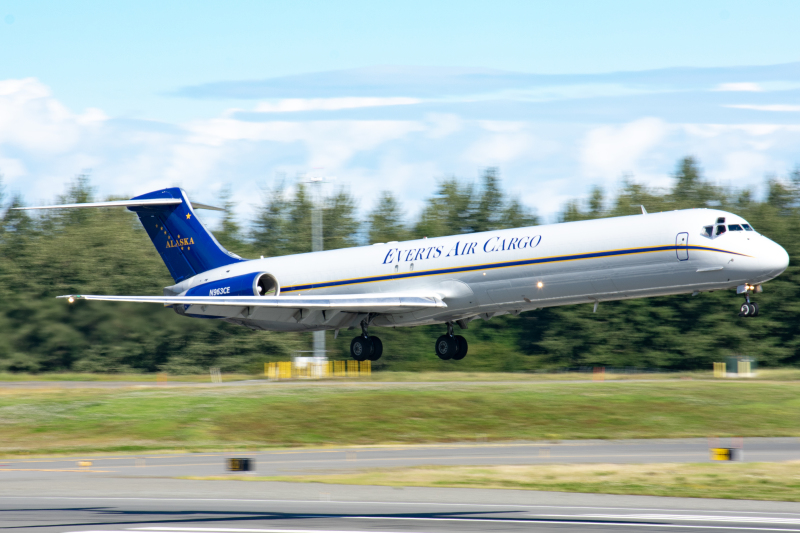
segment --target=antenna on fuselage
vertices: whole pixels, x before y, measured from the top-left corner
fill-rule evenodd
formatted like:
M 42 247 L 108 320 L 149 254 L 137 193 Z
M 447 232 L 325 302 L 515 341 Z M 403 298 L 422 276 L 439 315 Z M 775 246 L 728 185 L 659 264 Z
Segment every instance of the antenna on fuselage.
M 645 205 L 640 205 L 641 210 L 643 215 L 644 215 L 648 214 L 644 206 Z

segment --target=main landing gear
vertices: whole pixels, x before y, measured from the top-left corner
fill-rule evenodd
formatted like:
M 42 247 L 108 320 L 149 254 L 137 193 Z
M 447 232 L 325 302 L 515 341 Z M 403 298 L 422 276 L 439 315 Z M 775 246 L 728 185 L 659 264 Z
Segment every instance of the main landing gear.
M 453 335 L 453 326 L 451 322 L 447 322 L 447 334 L 441 336 L 436 340 L 435 347 L 436 355 L 443 360 L 461 360 L 467 355 L 468 347 L 467 341 L 463 336 L 457 335 Z
M 351 357 L 357 361 L 363 361 L 367 360 L 376 361 L 382 356 L 383 348 L 382 341 L 377 337 L 368 335 L 368 323 L 365 321 L 361 323 L 362 330 L 362 334 L 352 339 L 350 347 Z M 441 336 L 436 340 L 435 347 L 436 355 L 443 360 L 461 360 L 467 355 L 468 349 L 468 345 L 466 339 L 462 336 L 453 334 L 453 322 L 447 322 L 447 334 Z
M 371 361 L 377 361 L 381 357 L 383 349 L 382 342 L 377 336 L 368 336 L 368 327 L 366 323 L 362 321 L 362 334 L 351 341 L 350 351 L 352 358 L 358 361 L 364 361 L 368 359 Z

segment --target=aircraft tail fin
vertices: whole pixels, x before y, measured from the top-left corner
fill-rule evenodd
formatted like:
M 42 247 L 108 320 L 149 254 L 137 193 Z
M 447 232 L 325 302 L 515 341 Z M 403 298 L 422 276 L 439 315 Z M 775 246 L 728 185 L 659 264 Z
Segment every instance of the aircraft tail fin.
M 125 207 L 136 213 L 176 283 L 205 271 L 245 260 L 226 250 L 214 237 L 195 215 L 194 208 L 201 208 L 217 210 L 221 209 L 197 203 L 191 203 L 183 190 L 177 187 L 159 190 L 135 197 L 129 200 L 16 208 L 26 209 L 80 208 L 89 207 Z
M 176 283 L 205 271 L 245 260 L 226 250 L 195 215 L 193 205 L 181 188 L 169 188 L 137 196 L 131 200 L 165 200 L 170 203 L 126 206 L 130 210 L 136 212 L 140 220 Z M 193 204 L 197 207 L 209 208 L 198 204 Z M 173 203 L 177 198 L 180 203 Z

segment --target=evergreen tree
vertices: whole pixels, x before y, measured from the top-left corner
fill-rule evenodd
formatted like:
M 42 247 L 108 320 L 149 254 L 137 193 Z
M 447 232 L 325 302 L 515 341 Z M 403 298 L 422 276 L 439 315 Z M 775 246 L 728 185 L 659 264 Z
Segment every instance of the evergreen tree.
M 454 178 L 440 182 L 438 190 L 432 198 L 428 199 L 419 219 L 415 225 L 414 233 L 416 238 L 430 237 L 474 232 L 473 208 L 474 196 L 474 187 L 470 184 L 462 184 Z
M 602 217 L 604 214 L 604 193 L 602 188 L 596 186 L 592 188 L 588 202 L 588 216 L 593 219 Z
M 368 214 L 367 221 L 369 228 L 368 235 L 369 243 L 400 241 L 408 239 L 409 237 L 408 231 L 403 222 L 403 214 L 400 204 L 390 191 L 382 192 L 377 206 Z
M 473 222 L 471 229 L 476 232 L 489 231 L 506 227 L 504 199 L 503 194 L 500 188 L 500 179 L 496 168 L 487 168 L 483 174 L 480 192 L 477 200 L 477 204 L 472 215 Z
M 512 228 L 535 226 L 539 224 L 539 218 L 534 214 L 518 200 L 514 199 L 508 202 L 503 212 L 503 224 L 500 226 L 507 229 Z
M 188 319 L 165 309 L 134 304 L 77 301 L 71 306 L 53 296 L 65 294 L 156 294 L 174 282 L 135 215 L 125 210 L 108 209 L 37 212 L 2 210 L 6 205 L 21 206 L 24 202 L 17 196 L 0 202 L 0 371 L 133 371 L 206 372 L 209 366 L 219 366 L 225 371 L 258 371 L 265 361 L 284 360 L 308 338 L 290 333 L 257 332 L 220 321 Z M 695 161 L 678 163 L 673 189 L 650 189 L 627 177 L 616 194 L 605 199 L 598 188 L 584 201 L 571 202 L 561 218 L 580 220 L 599 216 L 638 215 L 643 203 L 649 212 L 713 204 L 741 215 L 761 233 L 783 245 L 793 259 L 786 273 L 767 284 L 757 298 L 763 312 L 757 321 L 736 322 L 735 313 L 741 298 L 730 291 L 600 303 L 599 313 L 592 313 L 592 303 L 552 308 L 473 322 L 464 334 L 470 342 L 470 355 L 457 366 L 463 371 L 527 371 L 550 368 L 605 366 L 675 369 L 707 369 L 726 355 L 756 355 L 761 366 L 800 365 L 800 263 L 800 238 L 794 226 L 800 212 L 797 171 L 771 179 L 763 201 L 748 190 L 726 192 L 704 180 Z M 471 232 L 481 228 L 526 226 L 536 221 L 519 201 L 508 200 L 495 173 L 491 182 L 485 176 L 478 187 L 452 180 L 442 182 L 414 225 L 417 237 Z M 311 203 L 302 185 L 289 195 L 281 186 L 265 192 L 250 234 L 256 253 L 272 256 L 310 250 Z M 431 354 L 431 343 L 443 331 L 440 326 L 379 330 L 386 349 L 375 369 L 413 370 L 454 368 Z M 325 249 L 360 243 L 356 203 L 345 191 L 339 191 L 324 202 Z M 388 193 L 369 216 L 370 232 L 382 232 L 378 242 L 386 242 L 402 224 L 402 208 Z M 70 183 L 61 202 L 86 201 L 94 197 L 88 177 L 80 176 Z M 342 335 L 330 345 L 337 359 L 348 358 L 349 336 Z M 234 217 L 216 234 L 231 243 L 229 235 L 241 235 Z M 684 195 L 681 189 L 695 190 L 702 203 Z
M 360 221 L 355 217 L 356 207 L 355 199 L 344 190 L 340 190 L 331 197 L 326 199 L 323 211 L 323 246 L 324 250 L 352 247 L 358 244 L 358 234 L 360 227 Z
M 675 184 L 669 199 L 675 204 L 671 209 L 678 209 L 702 207 L 718 205 L 724 201 L 724 194 L 716 187 L 702 179 L 700 167 L 695 158 L 688 155 L 679 161 L 674 175 L 675 179 Z
M 290 237 L 288 233 L 287 215 L 289 208 L 289 203 L 285 198 L 283 184 L 281 183 L 274 188 L 265 190 L 262 196 L 262 203 L 257 209 L 256 217 L 252 224 L 251 240 L 255 253 L 267 257 L 286 255 Z
M 228 183 L 221 191 L 219 196 L 222 201 L 223 216 L 220 227 L 213 233 L 222 246 L 228 250 L 239 255 L 247 255 L 249 251 L 242 234 L 242 229 L 236 217 L 236 210 L 237 206 L 232 200 L 231 186 Z
M 579 200 L 571 200 L 563 205 L 561 212 L 558 217 L 559 222 L 569 222 L 582 220 L 586 217 L 581 210 Z
M 284 240 L 285 248 L 282 255 L 312 252 L 312 210 L 314 206 L 306 188 L 305 184 L 299 182 L 295 189 L 294 196 L 289 200 L 289 204 L 286 213 L 286 232 L 287 236 Z

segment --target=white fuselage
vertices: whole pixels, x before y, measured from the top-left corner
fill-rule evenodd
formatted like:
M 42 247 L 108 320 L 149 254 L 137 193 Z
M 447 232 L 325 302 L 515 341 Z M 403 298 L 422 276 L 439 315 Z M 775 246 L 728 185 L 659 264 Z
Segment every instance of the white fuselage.
M 281 298 L 304 294 L 409 293 L 435 295 L 447 303 L 447 307 L 369 317 L 373 326 L 408 326 L 484 318 L 554 306 L 716 290 L 760 284 L 779 275 L 788 266 L 788 256 L 782 247 L 754 231 L 729 231 L 717 236 L 704 235 L 704 229 L 723 217 L 727 225 L 747 223 L 741 217 L 727 212 L 709 209 L 694 209 L 441 237 L 248 261 L 205 272 L 170 288 L 171 294 L 180 294 L 194 286 L 214 280 L 256 272 L 268 272 L 279 282 Z M 235 309 L 216 306 L 192 306 L 185 314 L 223 318 L 258 329 L 297 331 L 344 328 L 358 322 L 352 313 L 315 311 L 292 319 L 293 310 L 254 310 L 245 318 Z

